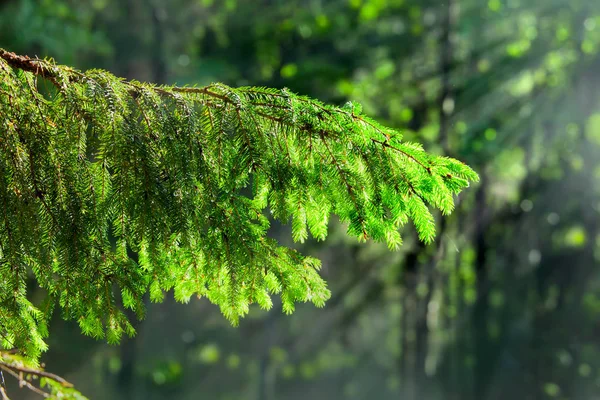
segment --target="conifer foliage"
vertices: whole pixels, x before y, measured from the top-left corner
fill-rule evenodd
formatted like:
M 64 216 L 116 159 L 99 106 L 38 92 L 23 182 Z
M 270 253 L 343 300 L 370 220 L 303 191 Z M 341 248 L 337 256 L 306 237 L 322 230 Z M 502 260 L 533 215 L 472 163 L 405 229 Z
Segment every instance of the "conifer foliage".
M 135 331 L 123 312 L 126 308 L 144 316 L 143 297 L 148 292 L 152 301 L 160 301 L 169 289 L 179 301 L 188 302 L 192 296 L 205 297 L 220 307 L 225 317 L 235 324 L 253 302 L 266 309 L 272 306 L 271 295 L 280 295 L 285 313 L 293 312 L 295 302 L 310 302 L 322 307 L 330 294 L 319 272 L 319 261 L 282 246 L 267 236 L 271 217 L 291 225 L 294 240 L 302 242 L 310 236 L 323 241 L 332 214 L 347 224 L 349 234 L 361 240 L 385 241 L 392 250 L 401 245 L 399 228 L 411 220 L 423 242 L 433 241 L 436 226 L 430 208 L 448 214 L 453 210 L 454 196 L 478 177 L 468 166 L 454 159 L 428 154 L 417 144 L 402 141 L 401 134 L 363 115 L 355 102 L 338 108 L 283 90 L 255 87 L 232 88 L 220 83 L 204 87 L 169 87 L 124 80 L 100 70 L 80 71 L 45 60 L 30 59 L 0 49 L 0 339 L 4 348 L 17 348 L 34 361 L 46 347 L 47 320 L 57 305 L 64 318 L 76 320 L 85 334 L 117 343 L 123 334 L 133 335 Z M 48 295 L 42 304 L 33 304 L 27 295 L 27 278 L 33 277 Z

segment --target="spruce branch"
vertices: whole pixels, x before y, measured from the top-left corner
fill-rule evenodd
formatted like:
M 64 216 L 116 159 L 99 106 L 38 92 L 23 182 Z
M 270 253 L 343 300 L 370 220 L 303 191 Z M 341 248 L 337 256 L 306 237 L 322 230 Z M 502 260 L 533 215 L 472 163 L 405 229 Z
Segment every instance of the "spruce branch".
M 284 90 L 252 87 L 232 88 L 219 82 L 205 87 L 170 87 L 123 80 L 103 70 L 81 71 L 46 60 L 28 58 L 0 49 L 0 203 L 5 210 L 0 227 L 0 332 L 5 346 L 16 346 L 33 360 L 46 348 L 47 322 L 55 304 L 65 318 L 76 320 L 85 334 L 118 343 L 123 334 L 134 335 L 134 330 L 119 304 L 143 316 L 143 296 L 148 292 L 152 301 L 160 301 L 171 288 L 177 300 L 187 302 L 193 296 L 206 298 L 220 307 L 224 315 L 235 325 L 254 302 L 266 310 L 272 306 L 271 295 L 280 295 L 285 313 L 293 311 L 295 303 L 308 301 L 322 307 L 331 294 L 319 273 L 319 261 L 282 246 L 267 236 L 271 216 L 285 223 L 291 221 L 293 240 L 304 241 L 310 234 L 323 241 L 331 214 L 348 224 L 348 233 L 362 240 L 385 241 L 392 250 L 401 245 L 400 229 L 409 220 L 413 222 L 422 241 L 431 242 L 436 234 L 432 208 L 451 213 L 455 195 L 479 178 L 468 166 L 456 160 L 427 153 L 419 145 L 402 141 L 402 135 L 363 115 L 359 105 L 353 102 L 339 108 Z M 47 307 L 40 309 L 28 301 L 24 280 L 29 272 L 49 294 Z M 53 85 L 49 90 L 38 81 L 47 78 Z

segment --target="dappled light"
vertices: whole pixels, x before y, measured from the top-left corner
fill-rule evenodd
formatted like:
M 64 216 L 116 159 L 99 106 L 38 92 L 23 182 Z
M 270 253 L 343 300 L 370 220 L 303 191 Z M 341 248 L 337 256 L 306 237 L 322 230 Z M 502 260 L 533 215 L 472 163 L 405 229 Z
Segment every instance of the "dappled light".
M 10 0 L 0 3 L 0 231 L 0 370 L 5 378 L 0 397 L 31 400 L 49 393 L 103 399 L 405 399 L 409 400 L 592 399 L 600 393 L 600 3 L 592 0 L 255 0 L 94 0 Z

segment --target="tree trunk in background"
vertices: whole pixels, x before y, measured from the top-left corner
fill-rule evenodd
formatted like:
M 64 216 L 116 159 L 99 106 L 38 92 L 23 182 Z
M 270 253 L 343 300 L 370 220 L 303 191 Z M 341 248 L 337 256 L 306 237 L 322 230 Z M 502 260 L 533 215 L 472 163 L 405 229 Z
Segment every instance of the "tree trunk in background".
M 418 300 L 416 290 L 418 278 L 418 260 L 425 247 L 421 242 L 418 242 L 415 249 L 406 256 L 403 268 L 402 279 L 401 284 L 404 288 L 402 299 L 401 342 L 400 376 L 402 399 L 415 400 L 419 399 L 417 360 L 418 356 L 416 347 L 417 337 L 416 327 L 419 316 Z
M 262 350 L 259 360 L 259 366 L 257 384 L 257 393 L 256 400 L 276 400 L 276 389 L 275 385 L 276 381 L 276 371 L 272 361 L 271 360 L 271 350 L 278 342 L 276 315 L 279 310 L 270 310 L 274 311 L 269 314 L 264 322 L 262 332 L 263 339 Z
M 452 113 L 452 109 L 445 109 L 447 102 L 453 102 L 451 90 L 451 69 L 453 58 L 453 53 L 452 32 L 459 9 L 458 0 L 446 0 L 445 4 L 441 6 L 443 22 L 443 28 L 440 40 L 440 55 L 441 53 L 440 66 L 441 88 L 439 110 L 440 128 L 439 141 L 445 154 L 449 153 L 448 131 L 449 125 L 449 117 Z
M 408 300 L 413 304 L 414 322 L 410 328 L 414 337 L 414 347 L 410 352 L 413 364 L 404 369 L 412 367 L 413 371 L 411 385 L 413 389 L 410 398 L 418 399 L 425 398 L 429 395 L 426 389 L 430 387 L 427 371 L 427 360 L 430 350 L 429 307 L 435 287 L 435 276 L 438 272 L 439 263 L 442 259 L 444 247 L 444 235 L 447 225 L 446 219 L 441 217 L 435 249 L 427 258 L 419 270 L 417 269 L 420 256 L 425 254 L 427 247 L 420 245 L 415 253 L 411 254 L 407 259 L 405 270 L 407 274 L 407 292 Z M 441 13 L 444 25 L 440 40 L 441 57 L 439 62 L 442 85 L 439 101 L 439 140 L 444 154 L 450 153 L 449 143 L 448 139 L 451 110 L 446 109 L 446 102 L 452 101 L 451 84 L 451 65 L 453 57 L 452 32 L 455 16 L 458 10 L 457 0 L 449 0 L 441 8 Z M 421 295 L 417 290 L 418 285 L 424 285 L 425 294 Z
M 477 298 L 473 314 L 474 342 L 474 357 L 475 361 L 474 388 L 474 399 L 481 400 L 485 399 L 489 376 L 488 353 L 488 340 L 487 321 L 489 281 L 486 254 L 488 249 L 488 245 L 486 241 L 486 221 L 487 193 L 489 189 L 487 175 L 485 171 L 480 172 L 480 185 L 476 194 L 475 205 L 475 212 L 474 216 L 476 223 L 476 227 L 474 235 L 476 284 Z
M 167 69 L 164 57 L 164 34 L 162 22 L 166 17 L 159 3 L 149 0 L 127 0 L 124 4 L 126 27 L 125 32 L 126 38 L 130 41 L 121 47 L 117 47 L 117 65 L 124 66 L 123 76 L 127 78 L 153 82 L 157 84 L 165 84 L 167 77 Z M 117 384 L 121 398 L 126 399 L 144 398 L 145 385 L 136 384 L 137 379 L 135 371 L 138 354 L 136 343 L 140 343 L 143 334 L 144 322 L 137 319 L 134 315 L 130 315 L 130 320 L 137 331 L 135 339 L 124 339 L 120 345 L 120 358 L 122 366 L 117 375 Z M 143 38 L 144 26 L 152 25 L 153 31 L 152 41 L 149 47 L 145 45 Z M 150 306 L 147 296 L 144 300 L 146 309 Z M 130 254 L 135 258 L 137 254 Z
M 428 393 L 421 389 L 427 387 L 426 363 L 429 352 L 429 345 L 430 335 L 428 323 L 428 315 L 429 305 L 434 289 L 434 276 L 443 252 L 443 235 L 446 228 L 446 221 L 442 217 L 436 249 L 426 262 L 419 268 L 419 259 L 424 255 L 427 249 L 420 241 L 416 249 L 407 256 L 404 265 L 404 278 L 403 283 L 405 290 L 403 297 L 402 332 L 401 355 L 400 366 L 403 398 L 418 400 Z M 447 101 L 451 101 L 451 65 L 453 57 L 453 52 L 451 36 L 458 0 L 448 0 L 446 4 L 441 7 L 441 15 L 444 22 L 444 26 L 440 39 L 440 69 L 442 84 L 441 92 L 439 98 L 439 140 L 444 153 L 449 154 L 448 132 L 450 112 L 443 107 Z M 417 291 L 418 284 L 425 285 L 426 294 L 421 297 Z M 418 130 L 422 126 L 414 126 L 422 119 L 414 118 L 411 129 Z
M 153 45 L 151 46 L 152 52 L 150 57 L 152 68 L 153 81 L 159 84 L 167 84 L 167 66 L 165 60 L 165 55 L 164 22 L 168 17 L 167 12 L 162 6 L 160 1 L 148 0 L 148 6 L 150 10 L 153 29 Z

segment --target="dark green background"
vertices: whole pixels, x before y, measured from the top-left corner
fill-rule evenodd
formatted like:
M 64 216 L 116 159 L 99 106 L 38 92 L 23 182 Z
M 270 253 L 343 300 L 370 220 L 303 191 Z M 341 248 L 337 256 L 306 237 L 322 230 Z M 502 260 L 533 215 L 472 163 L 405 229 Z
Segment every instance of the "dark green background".
M 137 324 L 138 336 L 115 347 L 81 336 L 76 324 L 55 318 L 51 326 L 50 351 L 42 358 L 49 370 L 64 375 L 92 399 L 238 399 L 242 400 L 307 399 L 475 399 L 600 399 L 600 2 L 596 0 L 171 0 L 0 0 L 0 47 L 30 56 L 47 57 L 82 69 L 103 68 L 126 78 L 169 84 L 200 85 L 218 81 L 231 85 L 279 86 L 341 106 L 348 98 L 361 103 L 366 113 L 402 131 L 407 139 L 422 142 L 428 151 L 448 154 L 469 163 L 481 175 L 481 182 L 464 193 L 454 214 L 440 222 L 438 239 L 430 247 L 417 244 L 412 227 L 405 228 L 403 249 L 393 254 L 379 244 L 360 245 L 344 236 L 344 228 L 334 223 L 327 241 L 298 246 L 304 253 L 320 257 L 333 295 L 324 309 L 301 305 L 292 316 L 283 316 L 277 306 L 269 314 L 254 308 L 237 329 L 230 326 L 216 308 L 203 299 L 184 306 L 171 300 L 149 306 L 146 319 Z M 284 244 L 292 245 L 288 228 L 275 226 L 272 233 Z M 12 398 L 27 398 L 29 394 L 17 389 Z

